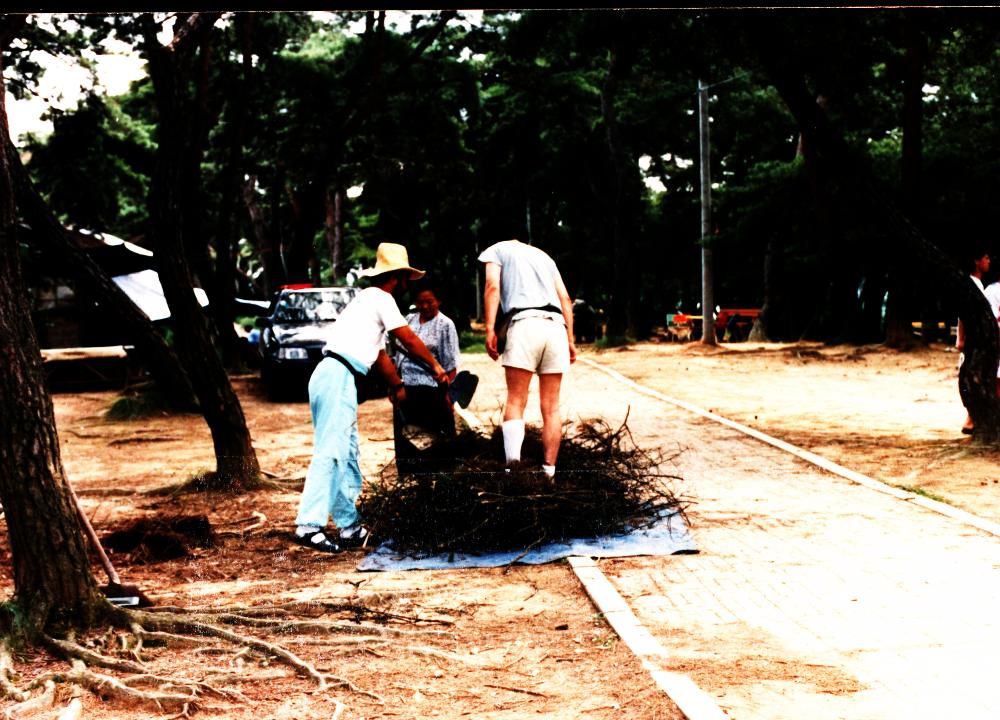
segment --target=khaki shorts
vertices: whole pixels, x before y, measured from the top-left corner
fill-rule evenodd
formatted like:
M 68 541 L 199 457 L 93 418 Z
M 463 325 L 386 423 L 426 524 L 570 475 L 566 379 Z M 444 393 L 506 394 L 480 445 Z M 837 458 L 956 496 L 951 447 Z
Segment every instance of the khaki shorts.
M 502 366 L 523 369 L 540 374 L 561 374 L 567 372 L 570 366 L 569 347 L 566 327 L 558 321 L 537 317 L 528 317 L 512 323 L 509 329 L 505 350 L 501 358 Z

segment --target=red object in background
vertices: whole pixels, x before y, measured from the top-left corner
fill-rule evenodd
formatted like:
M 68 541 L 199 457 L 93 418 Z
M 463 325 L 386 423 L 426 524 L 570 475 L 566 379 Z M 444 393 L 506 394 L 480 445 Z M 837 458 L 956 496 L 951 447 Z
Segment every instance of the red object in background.
M 717 324 L 724 327 L 730 316 L 737 315 L 745 323 L 753 320 L 759 316 L 760 312 L 760 308 L 744 308 L 740 309 L 730 308 L 724 308 L 719 310 L 716 319 Z
M 292 290 L 309 289 L 315 287 L 310 283 L 301 283 L 299 284 L 288 284 L 280 286 L 280 289 L 285 290 Z

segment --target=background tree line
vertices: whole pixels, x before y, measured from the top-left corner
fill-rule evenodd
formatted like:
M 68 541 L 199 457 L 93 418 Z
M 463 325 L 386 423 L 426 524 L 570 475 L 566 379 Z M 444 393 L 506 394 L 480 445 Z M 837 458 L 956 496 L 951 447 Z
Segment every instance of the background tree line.
M 265 298 L 284 282 L 337 283 L 352 265 L 366 262 L 381 238 L 402 241 L 430 268 L 461 324 L 475 315 L 476 248 L 515 235 L 552 250 L 575 294 L 607 310 L 610 335 L 641 337 L 676 309 L 693 312 L 700 301 L 696 89 L 699 77 L 712 87 L 711 103 L 717 298 L 725 306 L 768 306 L 766 335 L 775 340 L 882 341 L 895 303 L 902 304 L 899 324 L 921 319 L 954 322 L 957 306 L 933 287 L 910 291 L 915 270 L 907 258 L 887 251 L 881 209 L 825 176 L 751 45 L 746 13 L 660 11 L 487 12 L 478 26 L 437 15 L 411 15 L 411 28 L 388 27 L 383 13 L 238 13 L 226 16 L 200 41 L 190 76 L 190 139 L 185 143 L 192 208 L 189 252 L 197 282 L 210 291 L 222 322 L 232 294 Z M 996 89 L 995 22 L 991 14 L 951 10 L 873 10 L 869 11 L 787 11 L 772 14 L 756 31 L 768 36 L 779 28 L 787 40 L 782 50 L 851 145 L 864 155 L 878 181 L 933 243 L 958 260 L 970 238 L 989 238 L 994 212 L 990 201 Z M 162 122 L 152 73 L 121 97 L 89 96 L 73 111 L 53 112 L 54 133 L 24 142 L 31 177 L 62 221 L 138 239 L 149 236 L 152 217 L 146 198 L 154 172 L 156 126 Z M 79 31 L 57 35 L 54 50 L 69 52 L 112 33 L 143 50 L 139 20 L 129 15 L 75 17 Z M 347 24 L 364 20 L 363 33 L 347 32 Z

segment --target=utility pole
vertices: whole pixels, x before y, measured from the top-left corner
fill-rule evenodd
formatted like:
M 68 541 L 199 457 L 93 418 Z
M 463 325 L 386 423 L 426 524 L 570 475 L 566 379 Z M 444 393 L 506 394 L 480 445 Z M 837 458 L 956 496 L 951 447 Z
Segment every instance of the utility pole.
M 698 84 L 699 135 L 700 153 L 701 228 L 702 290 L 702 344 L 717 345 L 715 330 L 712 249 L 710 148 L 709 135 L 708 88 L 699 78 Z

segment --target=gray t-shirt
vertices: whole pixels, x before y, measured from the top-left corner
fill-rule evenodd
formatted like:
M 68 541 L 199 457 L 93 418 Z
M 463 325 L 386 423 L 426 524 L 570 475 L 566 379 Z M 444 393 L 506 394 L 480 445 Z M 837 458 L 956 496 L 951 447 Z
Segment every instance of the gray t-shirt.
M 500 299 L 500 311 L 506 312 L 513 308 L 535 308 L 547 305 L 561 307 L 556 287 L 560 274 L 555 263 L 548 254 L 536 247 L 525 244 L 517 240 L 507 240 L 496 243 L 479 254 L 479 261 L 485 263 L 497 263 L 501 268 Z M 516 313 L 513 320 L 534 316 L 550 317 L 565 324 L 562 313 L 537 310 Z

